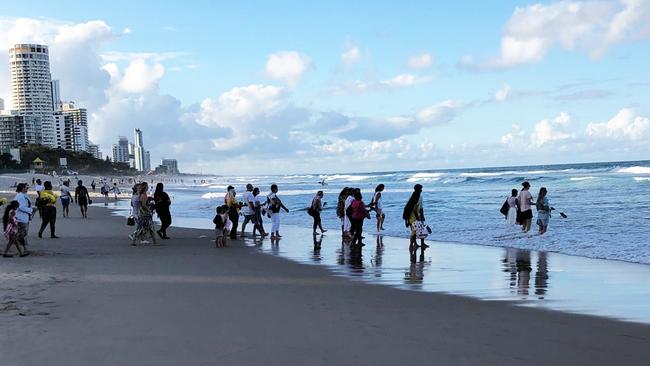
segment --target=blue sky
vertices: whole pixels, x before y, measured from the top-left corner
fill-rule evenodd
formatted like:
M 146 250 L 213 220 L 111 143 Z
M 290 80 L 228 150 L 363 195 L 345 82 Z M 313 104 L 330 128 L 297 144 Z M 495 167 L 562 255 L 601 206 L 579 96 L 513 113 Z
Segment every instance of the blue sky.
M 91 137 L 107 152 L 119 133 L 130 136 L 133 127 L 141 127 L 154 159 L 175 156 L 186 170 L 219 172 L 225 170 L 244 173 L 365 171 L 374 170 L 417 169 L 639 159 L 648 158 L 650 77 L 646 67 L 650 54 L 650 5 L 640 0 L 559 2 L 471 1 L 461 2 L 353 2 L 333 1 L 316 4 L 294 1 L 254 2 L 118 2 L 105 3 L 30 1 L 6 3 L 0 25 L 3 49 L 13 42 L 44 42 L 51 45 L 53 77 L 61 79 L 63 93 L 89 109 Z M 355 167 L 341 165 L 341 159 L 356 158 Z M 0 88 L 0 97 L 9 100 L 8 88 Z M 5 84 L 8 70 L 0 70 L 0 80 Z

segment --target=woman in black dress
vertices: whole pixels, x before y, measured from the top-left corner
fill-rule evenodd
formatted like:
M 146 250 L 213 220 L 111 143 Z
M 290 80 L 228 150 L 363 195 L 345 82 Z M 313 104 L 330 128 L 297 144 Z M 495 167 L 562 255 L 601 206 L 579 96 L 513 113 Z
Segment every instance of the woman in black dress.
M 161 222 L 161 227 L 157 232 L 159 236 L 163 239 L 169 239 L 166 232 L 167 228 L 171 225 L 172 220 L 171 217 L 170 208 L 171 202 L 170 198 L 166 192 L 164 192 L 164 187 L 163 183 L 158 183 L 155 190 L 154 194 L 155 208 L 157 214 Z
M 79 205 L 81 212 L 83 218 L 87 218 L 87 212 L 88 206 L 91 202 L 87 188 L 83 186 L 83 182 L 79 179 L 78 184 L 75 190 L 75 202 Z

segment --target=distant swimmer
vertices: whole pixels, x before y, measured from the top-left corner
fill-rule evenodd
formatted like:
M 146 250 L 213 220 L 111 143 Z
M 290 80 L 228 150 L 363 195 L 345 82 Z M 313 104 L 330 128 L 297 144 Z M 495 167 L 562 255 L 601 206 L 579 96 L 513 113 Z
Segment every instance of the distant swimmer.
M 327 183 L 325 178 L 322 178 L 318 183 L 322 186 L 326 186 L 329 184 Z

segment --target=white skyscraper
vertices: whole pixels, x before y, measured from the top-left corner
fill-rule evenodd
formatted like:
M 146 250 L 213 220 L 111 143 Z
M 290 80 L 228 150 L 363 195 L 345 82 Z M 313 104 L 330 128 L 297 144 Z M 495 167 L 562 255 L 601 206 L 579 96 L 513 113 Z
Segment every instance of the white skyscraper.
M 13 111 L 18 115 L 34 117 L 35 125 L 35 140 L 30 143 L 39 143 L 52 147 L 56 147 L 56 137 L 53 113 L 54 109 L 52 93 L 52 83 L 50 71 L 48 47 L 44 45 L 30 44 L 16 44 L 9 52 L 11 76 L 12 100 Z
M 62 105 L 61 97 L 60 92 L 60 85 L 59 80 L 52 80 L 51 85 L 52 98 L 53 108 L 55 111 L 61 109 Z
M 2 113 L 4 111 L 5 107 L 4 99 L 0 98 L 0 113 Z
M 89 142 L 88 135 L 87 112 L 85 108 L 76 108 L 73 103 L 66 103 L 61 106 L 60 113 L 64 116 L 65 126 L 65 139 L 63 145 L 63 149 L 74 151 L 88 151 Z
M 146 165 L 145 161 L 146 157 L 144 148 L 143 144 L 142 131 L 136 128 L 134 135 L 134 158 L 135 166 L 134 166 L 137 171 L 145 171 Z
M 113 162 L 120 163 L 130 163 L 130 158 L 129 145 L 128 139 L 124 136 L 118 136 L 118 143 L 113 145 L 112 150 Z

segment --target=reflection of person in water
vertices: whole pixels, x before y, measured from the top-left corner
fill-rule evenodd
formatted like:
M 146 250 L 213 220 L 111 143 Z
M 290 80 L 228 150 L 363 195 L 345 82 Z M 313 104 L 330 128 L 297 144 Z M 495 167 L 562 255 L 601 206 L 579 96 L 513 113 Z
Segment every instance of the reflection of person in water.
M 349 258 L 348 262 L 353 272 L 363 272 L 362 246 L 358 245 L 350 245 L 349 248 L 350 248 L 349 253 Z
M 312 260 L 315 262 L 320 262 L 322 259 L 320 252 L 323 239 L 323 235 L 319 236 L 315 235 L 313 237 L 313 249 Z
M 375 267 L 381 267 L 382 263 L 382 258 L 384 249 L 383 244 L 383 238 L 381 235 L 377 235 L 376 238 L 376 252 L 374 260 L 374 263 Z
M 546 293 L 548 285 L 548 273 L 547 252 L 539 252 L 538 255 L 537 266 L 537 270 L 535 276 L 535 294 L 539 295 L 538 299 L 543 299 Z
M 516 256 L 516 265 L 518 277 L 517 282 L 518 294 L 523 295 L 528 295 L 529 293 L 530 272 L 532 271 L 531 260 L 530 255 L 530 251 L 526 250 L 518 250 Z

